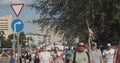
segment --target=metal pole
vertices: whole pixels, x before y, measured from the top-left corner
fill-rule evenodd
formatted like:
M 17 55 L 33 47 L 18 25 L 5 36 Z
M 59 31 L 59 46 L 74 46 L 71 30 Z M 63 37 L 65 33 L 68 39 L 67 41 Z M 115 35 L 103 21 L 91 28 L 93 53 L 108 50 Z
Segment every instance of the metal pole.
M 0 41 L 0 48 L 1 46 L 1 39 Z
M 15 33 L 17 34 L 17 40 L 18 52 L 18 63 L 20 63 L 19 60 L 19 33 Z M 14 34 L 16 31 L 16 26 L 17 24 L 21 24 L 21 22 L 16 22 L 14 25 Z
M 17 40 L 18 44 L 17 42 L 18 50 L 18 63 L 20 63 L 20 54 L 19 43 L 19 33 L 17 33 Z
M 15 38 L 15 32 L 13 35 L 13 52 L 15 55 L 15 41 L 16 43 Z

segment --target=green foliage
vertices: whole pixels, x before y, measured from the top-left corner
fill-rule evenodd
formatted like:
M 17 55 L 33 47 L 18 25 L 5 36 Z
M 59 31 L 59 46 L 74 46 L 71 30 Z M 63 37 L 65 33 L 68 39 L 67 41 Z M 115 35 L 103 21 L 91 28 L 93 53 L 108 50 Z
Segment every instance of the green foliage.
M 24 32 L 21 32 L 19 35 L 19 42 L 21 46 L 22 44 L 22 47 L 25 47 L 26 35 L 25 36 Z M 13 34 L 12 34 L 8 36 L 7 42 L 11 44 L 8 44 L 12 47 Z M 15 38 L 16 42 L 15 40 L 16 45 L 15 45 L 17 48 L 17 35 L 15 33 Z M 8 46 L 7 44 L 6 46 Z
M 111 37 L 114 40 L 118 39 L 120 34 L 120 1 L 118 0 L 36 0 L 34 4 L 31 5 L 31 7 L 35 9 L 40 16 L 40 20 L 43 20 L 35 22 L 38 23 L 40 25 L 45 25 L 41 23 L 51 23 L 53 23 L 50 25 L 55 25 L 56 27 L 57 25 L 56 30 L 64 30 L 66 40 L 71 40 L 75 38 L 76 37 L 80 37 L 80 40 L 86 40 L 86 37 L 88 37 L 88 32 L 89 34 L 86 24 L 85 20 L 86 21 L 87 19 L 90 25 L 91 30 L 92 29 L 95 34 L 95 36 L 96 40 L 101 41 L 112 41 Z M 50 22 L 45 22 L 46 20 Z
M 21 32 L 19 35 L 19 39 L 20 37 L 19 41 L 23 48 L 24 47 L 25 47 L 26 36 L 24 32 Z
M 1 44 L 1 48 L 12 48 L 12 46 L 13 34 L 11 34 L 10 36 L 9 34 L 7 41 L 3 35 L 0 35 Z M 19 41 L 23 48 L 25 45 L 25 41 L 23 40 L 26 40 L 26 36 L 25 36 L 24 32 L 21 32 L 19 36 L 20 37 Z M 17 41 L 17 35 L 15 33 L 15 40 Z M 16 43 L 16 48 L 17 46 L 17 42 L 14 43 Z
M 10 48 L 12 43 L 11 44 L 8 40 L 7 42 L 4 36 L 0 36 L 1 44 L 1 48 Z

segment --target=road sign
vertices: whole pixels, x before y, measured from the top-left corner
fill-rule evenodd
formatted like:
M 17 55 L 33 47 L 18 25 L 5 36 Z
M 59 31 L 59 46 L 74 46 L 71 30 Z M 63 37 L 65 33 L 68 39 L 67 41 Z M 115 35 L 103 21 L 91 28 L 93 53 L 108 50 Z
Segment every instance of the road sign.
M 19 19 L 14 19 L 16 20 L 13 20 L 11 24 L 11 28 L 13 31 L 19 33 L 17 32 L 21 32 L 24 26 L 24 25 L 23 21 Z
M 11 7 L 14 12 L 16 16 L 17 17 L 18 17 L 24 6 L 24 4 L 11 4 Z

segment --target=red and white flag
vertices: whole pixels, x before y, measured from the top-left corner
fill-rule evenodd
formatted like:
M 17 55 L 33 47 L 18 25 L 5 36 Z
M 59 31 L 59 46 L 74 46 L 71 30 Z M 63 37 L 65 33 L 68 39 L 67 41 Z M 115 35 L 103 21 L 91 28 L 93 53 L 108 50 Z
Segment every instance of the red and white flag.
M 91 33 L 88 35 L 94 39 L 94 32 L 90 29 L 88 21 L 86 19 L 86 23 L 88 28 L 89 33 Z

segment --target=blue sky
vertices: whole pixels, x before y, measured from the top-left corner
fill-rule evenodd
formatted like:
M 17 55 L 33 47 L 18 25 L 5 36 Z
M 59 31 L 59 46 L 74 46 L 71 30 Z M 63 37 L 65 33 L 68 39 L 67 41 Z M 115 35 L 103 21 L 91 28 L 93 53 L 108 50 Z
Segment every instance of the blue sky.
M 18 18 L 24 21 L 24 27 L 23 31 L 27 33 L 30 32 L 34 32 L 35 31 L 35 27 L 38 25 L 34 25 L 30 23 L 28 23 L 28 21 L 32 21 L 34 19 L 38 19 L 39 17 L 39 15 L 35 13 L 36 11 L 35 10 L 30 8 L 31 7 L 27 7 L 28 4 L 32 4 L 34 0 L 0 0 L 0 16 L 11 15 L 13 16 L 13 20 L 17 18 L 14 13 L 11 7 L 10 8 L 10 4 L 11 4 L 15 3 L 13 4 L 17 3 L 15 4 L 20 3 L 24 3 L 24 6 Z

